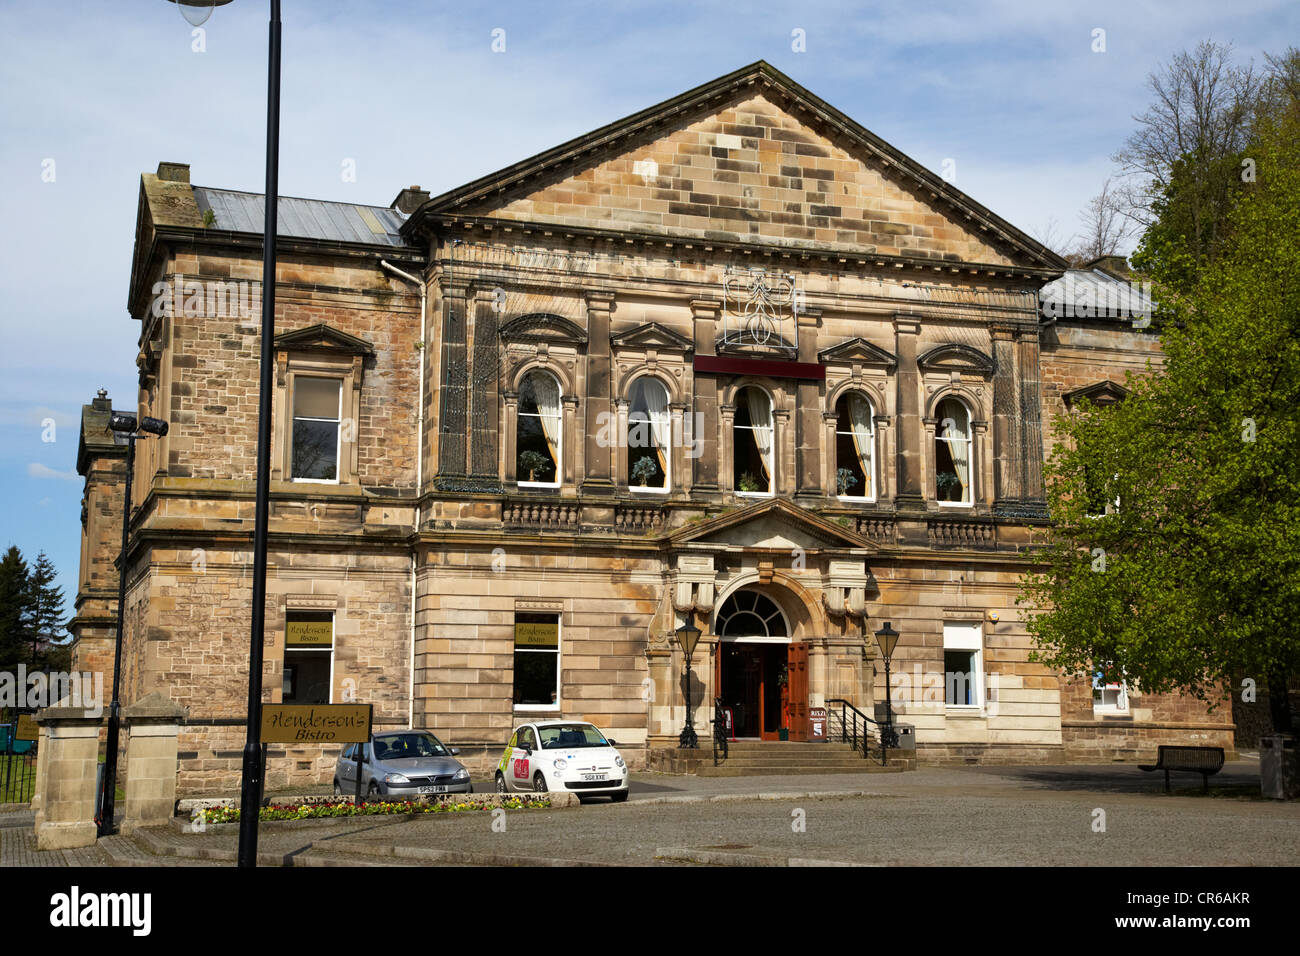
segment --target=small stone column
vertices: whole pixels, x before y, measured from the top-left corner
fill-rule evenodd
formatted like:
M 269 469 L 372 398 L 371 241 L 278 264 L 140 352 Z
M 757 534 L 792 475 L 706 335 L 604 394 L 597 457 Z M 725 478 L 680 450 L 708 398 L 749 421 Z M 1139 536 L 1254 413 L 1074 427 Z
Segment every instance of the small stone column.
M 167 825 L 174 813 L 178 764 L 178 731 L 189 712 L 160 693 L 154 692 L 123 710 L 123 719 L 127 729 L 127 770 L 125 807 L 121 831 L 125 835 L 141 828 Z
M 73 707 L 62 701 L 55 705 L 38 711 L 34 719 L 43 728 L 38 773 L 40 801 L 36 826 L 37 846 L 39 850 L 67 849 L 93 845 L 98 834 L 94 821 L 100 728 L 103 720 L 102 708 Z

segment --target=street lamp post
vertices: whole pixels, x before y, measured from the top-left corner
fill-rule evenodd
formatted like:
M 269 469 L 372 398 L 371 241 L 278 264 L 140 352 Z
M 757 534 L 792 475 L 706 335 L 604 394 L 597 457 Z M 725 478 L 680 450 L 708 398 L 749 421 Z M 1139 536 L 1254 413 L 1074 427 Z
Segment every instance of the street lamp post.
M 262 767 L 260 741 L 260 710 L 261 706 L 268 532 L 268 505 L 274 359 L 273 351 L 276 259 L 281 48 L 281 0 L 270 0 L 266 153 L 264 205 L 265 209 L 258 427 L 251 622 L 246 741 L 243 753 L 238 861 L 240 867 L 256 867 Z M 184 14 L 202 14 L 231 0 L 170 0 L 179 4 Z
M 679 737 L 679 747 L 686 749 L 698 749 L 698 739 L 694 727 L 691 701 L 692 657 L 702 631 L 691 623 L 689 617 L 687 621 L 675 631 L 684 655 L 686 718 L 685 726 Z
M 115 810 L 117 763 L 120 732 L 120 681 L 124 626 L 124 613 L 127 573 L 127 554 L 132 502 L 132 484 L 136 440 L 141 432 L 161 437 L 167 434 L 168 422 L 150 417 L 137 418 L 133 415 L 112 413 L 109 425 L 111 430 L 125 436 L 127 447 L 125 466 L 125 484 L 119 571 L 119 585 L 112 693 L 106 739 L 105 761 L 97 836 L 104 837 L 112 834 Z
M 890 662 L 900 636 L 891 626 L 890 622 L 885 622 L 884 626 L 874 634 L 884 660 L 886 675 L 885 697 L 886 709 L 886 718 L 882 734 L 882 763 L 887 763 L 887 753 L 889 748 L 898 746 L 893 726 L 890 680 Z

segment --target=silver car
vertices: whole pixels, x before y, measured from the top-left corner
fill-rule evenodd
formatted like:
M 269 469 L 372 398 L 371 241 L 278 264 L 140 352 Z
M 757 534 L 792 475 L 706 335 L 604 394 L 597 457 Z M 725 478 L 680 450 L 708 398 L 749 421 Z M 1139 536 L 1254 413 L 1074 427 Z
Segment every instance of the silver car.
M 348 745 L 337 760 L 333 783 L 335 795 L 353 795 L 357 789 L 357 746 L 362 748 L 360 769 L 362 790 L 368 797 L 387 796 L 406 798 L 449 793 L 473 793 L 469 772 L 455 757 L 460 751 L 456 748 L 448 748 L 432 734 L 426 731 L 404 730 L 373 735 L 370 743 Z

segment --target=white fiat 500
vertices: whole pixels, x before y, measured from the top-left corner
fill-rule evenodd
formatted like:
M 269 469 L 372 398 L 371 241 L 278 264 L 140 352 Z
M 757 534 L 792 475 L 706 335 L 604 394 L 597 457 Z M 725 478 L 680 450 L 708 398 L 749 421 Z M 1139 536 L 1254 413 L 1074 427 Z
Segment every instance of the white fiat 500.
M 570 721 L 526 723 L 515 730 L 496 769 L 495 778 L 496 789 L 499 793 L 562 791 L 573 792 L 583 799 L 593 796 L 608 796 L 617 803 L 628 798 L 628 772 L 625 762 L 615 747 L 615 743 L 590 723 Z

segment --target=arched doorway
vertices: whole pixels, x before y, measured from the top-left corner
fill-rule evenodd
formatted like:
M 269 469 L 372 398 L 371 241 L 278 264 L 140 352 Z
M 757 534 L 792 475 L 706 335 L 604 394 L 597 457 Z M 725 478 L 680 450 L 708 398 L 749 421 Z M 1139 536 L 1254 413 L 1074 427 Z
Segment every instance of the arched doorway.
M 787 657 L 790 640 L 790 627 L 784 613 L 775 601 L 761 591 L 746 588 L 734 592 L 719 606 L 713 631 L 719 636 L 718 687 L 724 708 L 731 709 L 734 735 L 739 738 L 777 739 L 786 723 L 786 709 L 789 678 Z

